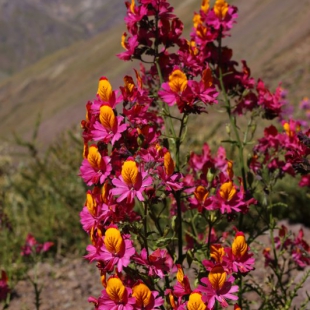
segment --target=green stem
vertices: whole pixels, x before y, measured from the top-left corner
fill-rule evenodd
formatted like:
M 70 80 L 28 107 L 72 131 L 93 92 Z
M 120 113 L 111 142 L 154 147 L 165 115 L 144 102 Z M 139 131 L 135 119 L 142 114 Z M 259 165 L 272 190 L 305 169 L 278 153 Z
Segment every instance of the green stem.
M 142 203 L 142 205 L 144 209 L 144 217 L 143 221 L 144 229 L 144 238 L 145 246 L 147 253 L 147 261 L 149 258 L 149 250 L 147 236 L 147 221 L 148 209 L 146 204 L 144 203 Z
M 179 264 L 182 264 L 183 258 L 183 230 L 182 216 L 180 191 L 179 191 L 175 193 L 174 194 L 177 204 L 177 220 L 178 226 L 177 224 L 178 236 L 178 260 L 177 260 Z
M 235 116 L 232 114 L 230 101 L 227 94 L 223 80 L 223 75 L 221 65 L 221 36 L 220 34 L 219 43 L 219 80 L 221 88 L 224 98 L 226 110 L 232 127 L 236 138 L 238 150 L 239 152 L 239 162 L 240 164 L 243 183 L 243 186 L 245 193 L 247 190 L 246 173 L 245 168 L 243 151 L 245 143 L 241 141 L 241 139 L 238 130 Z M 239 230 L 243 231 L 242 230 L 243 219 L 243 215 L 241 212 L 239 219 Z

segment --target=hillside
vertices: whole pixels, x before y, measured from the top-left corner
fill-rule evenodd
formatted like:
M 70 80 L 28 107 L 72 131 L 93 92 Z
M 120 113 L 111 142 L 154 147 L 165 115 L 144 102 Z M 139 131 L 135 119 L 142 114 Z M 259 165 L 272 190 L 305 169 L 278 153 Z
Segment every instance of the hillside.
M 125 10 L 122 5 L 122 0 L 111 1 L 91 0 L 68 0 L 64 1 L 60 0 L 0 0 L 0 79 L 17 72 L 28 65 L 36 62 L 41 58 L 55 52 L 61 48 L 68 46 L 80 40 L 88 39 L 102 31 L 113 27 L 122 21 Z
M 8 137 L 13 130 L 20 134 L 30 133 L 33 127 L 38 114 L 42 113 L 42 125 L 40 131 L 40 139 L 45 143 L 49 142 L 62 130 L 77 124 L 84 116 L 84 108 L 86 101 L 93 98 L 96 90 L 98 78 L 103 75 L 107 76 L 112 82 L 114 88 L 122 84 L 122 77 L 129 72 L 132 64 L 119 61 L 114 55 L 121 51 L 120 38 L 125 26 L 121 25 L 113 27 L 113 32 L 109 30 L 104 31 L 92 38 L 75 43 L 64 49 L 58 51 L 4 80 L 0 84 L 0 137 Z M 255 77 L 261 77 L 274 87 L 280 80 L 291 92 L 290 97 L 297 103 L 302 96 L 310 94 L 309 84 L 310 76 L 310 23 L 306 21 L 310 15 L 310 3 L 306 0 L 301 0 L 295 3 L 293 8 L 290 0 L 257 0 L 249 1 L 235 0 L 234 2 L 239 8 L 239 18 L 231 38 L 226 41 L 234 50 L 236 60 L 246 59 Z M 187 26 L 191 24 L 192 12 L 199 9 L 197 0 L 188 0 L 181 3 L 175 0 L 178 5 L 176 12 Z

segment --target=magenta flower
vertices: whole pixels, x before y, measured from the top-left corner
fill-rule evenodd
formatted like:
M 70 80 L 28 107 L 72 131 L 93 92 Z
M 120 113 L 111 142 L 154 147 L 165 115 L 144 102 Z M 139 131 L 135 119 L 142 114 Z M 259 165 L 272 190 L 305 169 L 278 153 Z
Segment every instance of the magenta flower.
M 249 248 L 246 242 L 243 232 L 237 232 L 237 233 L 233 242 L 231 248 L 225 248 L 226 256 L 222 259 L 230 266 L 232 266 L 232 271 L 237 273 L 238 271 L 241 273 L 246 273 L 254 269 L 255 260 L 252 253 L 249 253 Z
M 168 273 L 173 271 L 173 265 L 174 267 L 173 261 L 169 254 L 168 254 L 166 250 L 157 249 L 147 257 L 147 252 L 145 248 L 144 247 L 141 251 L 140 255 L 135 255 L 133 258 L 137 263 L 142 265 L 146 267 L 149 271 L 148 274 L 149 276 L 153 276 L 157 275 L 158 277 L 163 278 L 164 276 L 164 272 Z
M 132 203 L 136 196 L 140 201 L 144 201 L 144 198 L 142 194 L 146 187 L 150 186 L 152 183 L 152 177 L 148 176 L 146 172 L 139 172 L 136 162 L 131 159 L 129 159 L 123 164 L 121 174 L 118 178 L 113 179 L 112 182 L 115 187 L 111 191 L 113 195 L 121 195 L 117 198 L 117 202 L 120 202 L 127 198 L 127 203 Z
M 37 253 L 37 254 L 46 252 L 55 244 L 52 242 L 46 242 L 42 244 L 38 243 L 34 236 L 30 234 L 28 234 L 26 238 L 26 240 L 25 244 L 22 248 L 21 256 L 29 256 L 33 254 Z
M 131 297 L 130 298 L 132 290 L 129 288 L 124 286 L 122 282 L 119 278 L 115 276 L 116 277 L 110 277 L 107 282 L 106 289 L 102 291 L 102 295 L 96 301 L 95 297 L 88 301 L 95 303 L 96 309 L 101 310 L 133 310 L 135 302 L 135 298 Z
M 109 176 L 112 169 L 111 165 L 109 164 L 111 160 L 110 157 L 101 155 L 96 144 L 89 147 L 87 158 L 84 159 L 80 168 L 80 175 L 85 183 L 88 185 L 93 185 L 99 182 L 103 184 L 107 177 Z
M 201 282 L 207 286 L 198 285 L 197 289 L 204 294 L 202 298 L 203 302 L 208 303 L 208 308 L 212 309 L 214 305 L 216 300 L 217 300 L 223 308 L 228 306 L 226 299 L 234 300 L 238 300 L 237 296 L 232 294 L 238 292 L 239 287 L 231 284 L 236 280 L 232 276 L 226 279 L 227 274 L 224 269 L 221 265 L 216 265 L 218 266 L 213 267 L 210 272 L 207 279 L 206 277 L 201 279 Z
M 100 108 L 99 121 L 95 122 L 93 126 L 93 130 L 91 132 L 92 136 L 95 141 L 101 140 L 107 143 L 111 142 L 112 145 L 121 138 L 121 133 L 127 129 L 128 125 L 126 124 L 121 124 L 124 118 L 121 116 L 115 116 L 114 112 L 111 107 L 105 105 Z
M 135 255 L 135 249 L 128 235 L 122 235 L 118 229 L 114 227 L 111 227 L 106 230 L 105 235 L 103 239 L 103 243 L 100 249 L 99 255 L 96 259 L 105 263 L 105 269 L 108 271 L 112 271 L 116 265 L 119 273 L 124 269 L 123 268 L 129 266 L 131 256 Z

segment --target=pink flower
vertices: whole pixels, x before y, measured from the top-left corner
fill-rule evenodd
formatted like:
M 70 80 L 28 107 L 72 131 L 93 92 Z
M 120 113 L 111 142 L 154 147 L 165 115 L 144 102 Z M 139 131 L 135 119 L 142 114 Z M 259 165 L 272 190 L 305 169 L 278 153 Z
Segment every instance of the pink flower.
M 176 279 L 177 277 L 177 282 L 173 288 L 173 295 L 177 297 L 181 297 L 185 295 L 189 295 L 192 291 L 190 285 L 189 279 L 188 278 L 184 273 L 181 265 L 177 264 L 178 271 L 177 272 Z
M 149 276 L 153 276 L 157 275 L 158 277 L 163 278 L 166 271 L 168 273 L 173 271 L 172 268 L 174 264 L 172 259 L 166 250 L 157 249 L 147 257 L 147 252 L 145 248 L 144 247 L 141 251 L 140 255 L 135 255 L 133 258 L 137 263 L 142 265 L 146 267 L 149 271 L 148 274 Z
M 214 305 L 216 300 L 220 303 L 223 308 L 228 306 L 226 299 L 236 300 L 239 298 L 232 293 L 236 293 L 239 289 L 238 286 L 232 285 L 235 279 L 232 276 L 226 279 L 227 274 L 224 269 L 221 265 L 217 265 L 212 268 L 207 279 L 206 277 L 201 279 L 201 282 L 207 286 L 198 285 L 197 289 L 203 293 L 202 301 L 208 303 L 208 308 L 212 309 Z
M 141 309 L 142 310 L 150 310 L 159 308 L 164 302 L 163 298 L 158 295 L 160 294 L 156 291 L 151 291 L 142 281 L 138 281 L 138 283 L 133 286 L 132 289 L 132 295 L 135 299 L 136 300 L 135 305 L 135 310 Z
M 38 254 L 46 252 L 55 244 L 52 242 L 46 242 L 42 244 L 39 244 L 33 235 L 29 234 L 28 234 L 26 238 L 26 240 L 25 244 L 22 248 L 21 256 L 29 256 L 36 253 Z
M 129 288 L 124 286 L 122 282 L 117 276 L 109 278 L 106 285 L 106 289 L 102 291 L 102 295 L 97 300 L 94 298 L 91 299 L 90 302 L 94 302 L 98 310 L 133 310 L 135 302 L 135 298 L 131 297 L 130 298 L 132 290 Z
M 106 230 L 105 235 L 103 238 L 103 243 L 100 249 L 99 256 L 95 259 L 105 262 L 106 270 L 111 272 L 116 265 L 118 272 L 122 272 L 123 268 L 128 266 L 130 262 L 130 258 L 134 255 L 135 251 L 131 240 L 130 240 L 128 235 L 121 235 L 120 231 L 115 227 L 111 227 Z
M 237 232 L 237 233 L 233 242 L 231 248 L 225 248 L 225 251 L 227 256 L 222 259 L 229 265 L 232 265 L 232 270 L 237 273 L 238 271 L 241 273 L 246 273 L 254 269 L 254 266 L 255 260 L 252 256 L 254 255 L 250 253 L 249 252 L 249 248 L 246 242 L 243 232 Z
M 93 126 L 93 130 L 91 132 L 92 136 L 95 141 L 101 140 L 108 144 L 110 141 L 112 145 L 121 138 L 121 133 L 127 129 L 128 125 L 126 124 L 121 124 L 124 118 L 120 116 L 115 116 L 114 112 L 111 107 L 105 105 L 100 108 L 99 121 L 100 122 L 96 121 Z
M 140 201 L 144 201 L 144 198 L 142 194 L 146 187 L 150 186 L 152 183 L 152 179 L 149 175 L 148 177 L 146 172 L 140 172 L 135 161 L 130 158 L 123 164 L 121 174 L 118 178 L 113 179 L 112 182 L 115 187 L 111 191 L 113 195 L 120 195 L 117 200 L 117 202 L 120 202 L 127 198 L 127 203 L 132 203 L 136 196 Z
M 88 185 L 93 185 L 99 182 L 103 184 L 107 177 L 109 176 L 112 169 L 111 165 L 109 164 L 111 160 L 108 156 L 102 156 L 98 149 L 97 145 L 90 145 L 88 153 L 87 158 L 84 159 L 80 168 L 80 175 L 85 183 Z
M 165 185 L 167 191 L 178 191 L 182 189 L 183 188 L 183 184 L 180 180 L 182 176 L 180 173 L 174 173 L 175 167 L 174 161 L 173 160 L 169 151 L 166 151 L 165 155 L 164 156 L 164 163 L 163 167 L 159 167 L 158 170 L 158 175 L 161 181 L 161 183 Z
M 215 210 L 220 209 L 222 214 L 226 213 L 230 213 L 234 211 L 237 212 L 245 212 L 247 209 L 247 204 L 243 200 L 243 195 L 242 191 L 237 191 L 236 187 L 231 180 L 222 184 L 217 192 L 216 196 L 211 197 L 206 201 L 204 205 L 207 210 Z

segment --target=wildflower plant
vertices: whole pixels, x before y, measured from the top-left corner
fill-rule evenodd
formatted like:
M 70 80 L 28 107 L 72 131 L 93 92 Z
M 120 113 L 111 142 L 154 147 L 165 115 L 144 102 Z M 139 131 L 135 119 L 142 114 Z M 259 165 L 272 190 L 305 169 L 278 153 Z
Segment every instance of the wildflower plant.
M 123 85 L 114 90 L 107 77 L 100 77 L 96 97 L 86 104 L 86 118 L 82 122 L 84 148 L 80 176 L 89 187 L 83 209 L 80 214 L 83 229 L 89 234 L 90 240 L 85 258 L 96 263 L 103 287 L 101 295 L 89 298 L 96 309 L 187 309 L 192 310 L 217 309 L 231 305 L 236 309 L 253 309 L 254 300 L 247 298 L 249 292 L 256 292 L 256 306 L 260 309 L 289 309 L 298 290 L 308 278 L 308 271 L 299 283 L 290 282 L 286 277 L 295 269 L 303 269 L 310 264 L 310 247 L 303 237 L 302 230 L 296 238 L 277 225 L 273 207 L 279 206 L 274 200 L 274 187 L 285 175 L 300 179 L 299 186 L 309 186 L 310 131 L 307 123 L 287 117 L 284 107 L 286 103 L 283 90 L 280 85 L 273 94 L 262 80 L 251 77 L 250 69 L 244 60 L 239 68 L 230 48 L 224 45 L 224 38 L 228 36 L 237 18 L 237 8 L 222 0 L 216 0 L 213 8 L 207 0 L 203 0 L 199 10 L 193 17 L 193 27 L 189 40 L 182 37 L 183 23 L 173 12 L 173 7 L 165 0 L 134 0 L 126 2 L 127 12 L 125 19 L 127 29 L 121 40 L 124 51 L 116 56 L 125 61 L 140 60 L 140 67 L 134 70 L 134 76 L 125 76 Z M 189 121 L 198 117 L 215 118 L 216 109 L 210 109 L 213 105 L 226 112 L 229 125 L 217 150 L 213 151 L 206 141 L 199 152 L 189 152 L 186 133 Z M 264 259 L 269 277 L 258 279 L 254 272 L 257 259 Z M 259 250 L 255 241 L 266 232 L 270 235 L 270 246 Z M 255 130 L 261 119 L 271 123 L 264 129 L 263 137 L 256 138 Z M 309 297 L 301 307 L 306 307 Z

